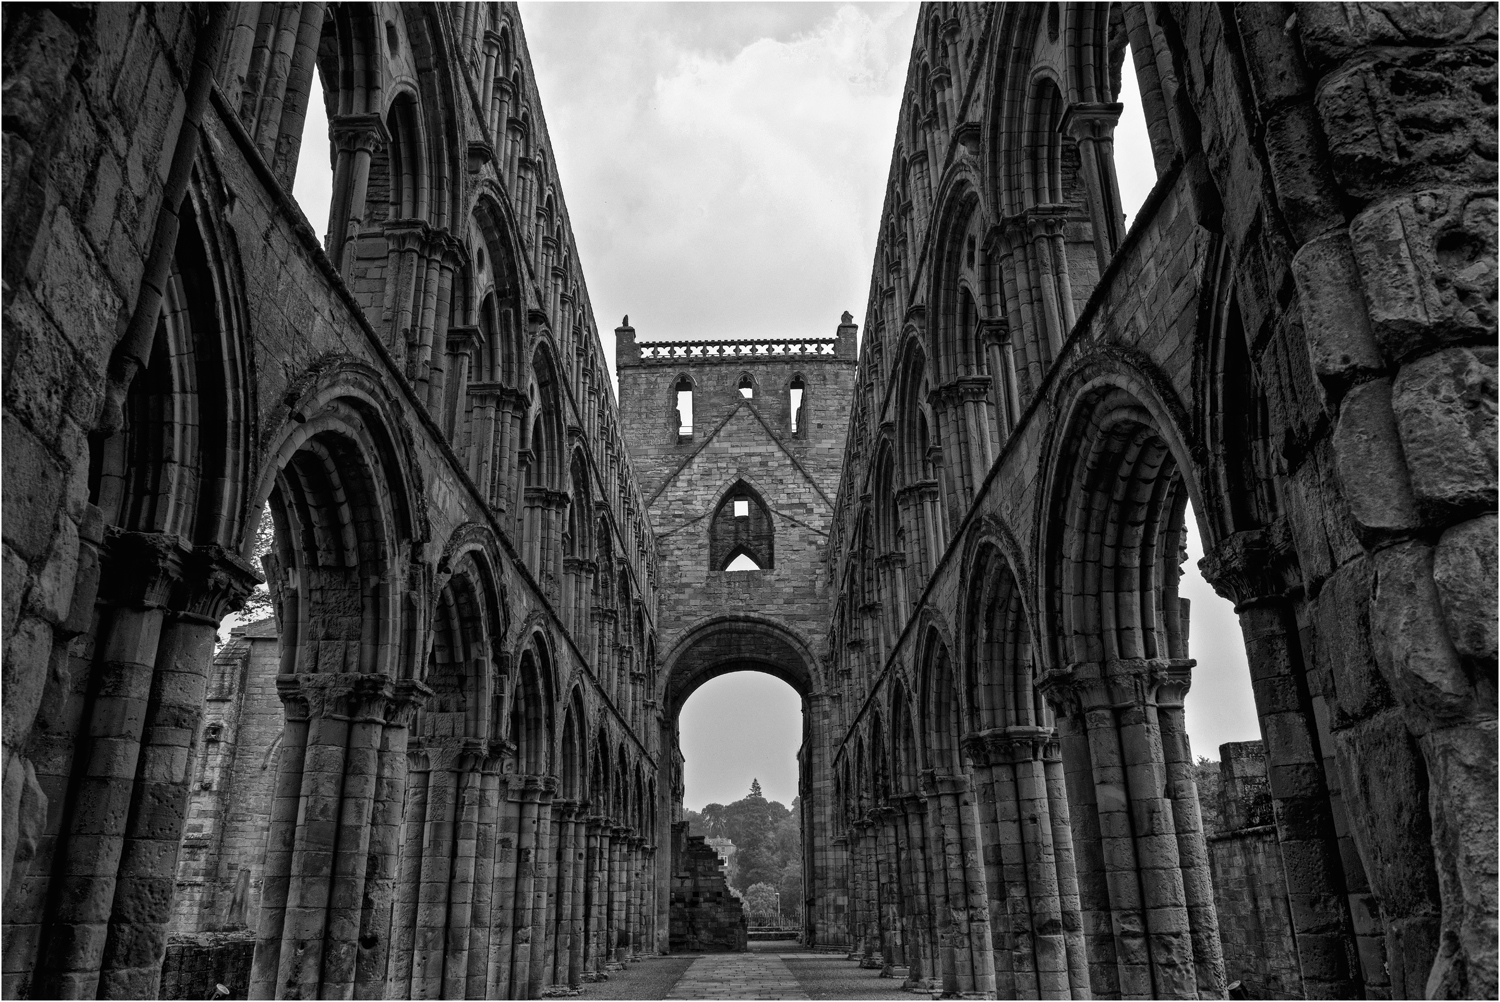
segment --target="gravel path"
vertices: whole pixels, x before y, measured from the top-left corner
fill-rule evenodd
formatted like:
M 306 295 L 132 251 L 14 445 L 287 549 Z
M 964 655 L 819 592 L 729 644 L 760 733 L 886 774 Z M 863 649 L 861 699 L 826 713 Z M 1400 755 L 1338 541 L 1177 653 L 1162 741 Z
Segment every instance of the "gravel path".
M 827 999 L 852 1000 L 911 999 L 913 995 L 902 990 L 900 979 L 881 979 L 877 970 L 862 969 L 839 953 L 804 952 L 793 942 L 753 943 L 749 953 L 651 957 L 611 974 L 608 981 L 584 985 L 580 998 L 596 1000 L 623 999 Z

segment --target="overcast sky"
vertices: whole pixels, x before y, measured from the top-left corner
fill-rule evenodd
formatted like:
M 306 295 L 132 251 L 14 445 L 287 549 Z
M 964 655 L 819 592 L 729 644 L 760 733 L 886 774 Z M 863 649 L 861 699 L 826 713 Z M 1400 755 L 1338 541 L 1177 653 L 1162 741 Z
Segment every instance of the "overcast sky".
M 844 309 L 863 322 L 879 219 L 917 11 L 917 4 L 725 3 L 527 3 L 520 4 L 524 29 L 583 271 L 609 363 L 613 367 L 613 328 L 626 313 L 642 338 L 831 335 Z M 686 703 L 681 728 L 689 807 L 738 799 L 758 777 L 768 798 L 789 804 L 796 793 L 795 752 L 801 740 L 800 702 L 789 686 L 768 676 L 740 673 L 707 683 Z M 1191 652 L 1200 662 L 1188 703 L 1188 728 L 1195 753 L 1217 758 L 1219 743 L 1259 738 L 1237 617 L 1197 574 L 1195 538 L 1181 592 L 1192 601 Z M 1122 199 L 1131 218 L 1155 179 L 1128 58 L 1116 148 Z M 305 142 L 294 192 L 320 235 L 326 227 L 330 174 L 326 143 Z M 307 136 L 324 134 L 321 102 L 310 102 Z

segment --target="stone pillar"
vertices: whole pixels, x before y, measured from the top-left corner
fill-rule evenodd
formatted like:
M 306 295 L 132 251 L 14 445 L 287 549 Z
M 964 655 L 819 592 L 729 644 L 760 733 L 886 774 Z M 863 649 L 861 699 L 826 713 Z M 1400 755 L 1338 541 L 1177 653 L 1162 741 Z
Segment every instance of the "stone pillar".
M 539 804 L 543 791 L 541 776 L 525 776 L 520 792 L 518 826 L 517 855 L 510 976 L 506 998 L 529 999 L 532 941 L 535 931 L 534 920 Z
M 1227 981 L 1211 878 L 1211 867 L 1193 771 L 1193 760 L 1185 727 L 1184 700 L 1191 683 L 1191 665 L 1177 661 L 1165 667 L 1157 684 L 1157 710 L 1168 783 L 1167 789 L 1173 813 L 1198 988 L 1201 997 L 1222 998 Z
M 1058 357 L 1075 319 L 1071 285 L 1062 233 L 1068 210 L 1065 205 L 1037 205 L 1025 210 L 1024 215 L 1031 245 L 1031 257 L 1036 269 L 1036 285 L 1046 326 L 1046 342 L 1049 348 L 1048 363 Z
M 856 865 L 858 869 L 858 885 L 860 892 L 860 968 L 879 969 L 881 965 L 881 916 L 879 906 L 879 890 L 877 882 L 876 833 L 877 824 L 868 813 L 853 825 L 856 832 Z
M 622 969 L 627 956 L 626 933 L 626 904 L 628 892 L 625 856 L 630 829 L 621 825 L 614 825 L 610 831 L 610 911 L 609 938 L 611 962 L 608 966 L 609 970 Z
M 511 772 L 500 778 L 497 809 L 498 827 L 494 866 L 494 889 L 492 900 L 485 998 L 503 997 L 509 992 L 514 952 L 519 848 L 523 793 L 527 778 Z
M 554 944 L 549 972 L 551 983 L 558 986 L 570 984 L 569 968 L 572 946 L 572 926 L 574 879 L 576 858 L 575 820 L 579 803 L 571 800 L 554 800 L 553 813 L 556 836 L 556 857 L 557 864 L 555 900 L 552 921 L 549 927 L 553 930 Z
M 375 150 L 387 148 L 391 139 L 379 114 L 334 115 L 329 122 L 329 131 L 336 151 L 330 216 L 325 243 L 327 254 L 347 282 L 352 279 L 355 257 L 355 243 L 363 226 L 371 160 Z
M 907 888 L 907 950 L 908 978 L 903 987 L 913 991 L 931 991 L 937 985 L 934 926 L 935 904 L 928 888 L 929 874 L 923 818 L 925 811 L 925 798 L 918 794 L 905 794 L 895 799 L 901 811 L 905 835 L 903 859 L 903 874 Z
M 96 977 L 99 998 L 147 997 L 156 995 L 175 881 L 176 863 L 187 801 L 191 748 L 202 712 L 205 681 L 219 619 L 247 596 L 256 578 L 239 557 L 214 545 L 184 551 L 171 537 L 137 533 L 113 533 L 109 546 L 110 579 L 124 585 L 94 672 L 102 677 L 90 710 L 90 743 L 84 780 L 76 786 L 63 881 L 72 885 L 51 925 L 52 950 L 67 966 L 37 974 L 37 984 L 54 977 L 57 988 L 84 987 Z M 100 926 L 83 919 L 89 908 L 99 908 Z M 78 948 L 87 944 L 102 946 L 102 955 Z
M 939 931 L 943 938 L 941 955 L 943 992 L 949 996 L 995 998 L 995 979 L 985 880 L 978 853 L 978 826 L 970 782 L 966 776 L 942 776 L 929 772 L 924 776 L 930 816 L 936 817 L 935 845 L 940 846 L 939 874 L 944 892 L 938 906 L 947 926 Z
M 1064 882 L 1073 878 L 1070 864 L 1064 876 L 1060 859 L 1072 860 L 1071 837 L 1065 818 L 1060 832 L 1064 845 L 1058 850 L 1059 827 L 1052 817 L 1056 796 L 1066 792 L 1050 790 L 1043 756 L 1052 739 L 1050 727 L 1013 726 L 972 734 L 966 744 L 979 776 L 988 775 L 989 789 L 979 788 L 980 813 L 993 833 L 985 860 L 994 921 L 1005 926 L 995 934 L 997 977 L 1005 973 L 999 986 L 1002 997 L 1067 998 L 1089 991 L 1085 968 L 1078 979 L 1069 962 L 1068 933 L 1080 930 L 1076 890 L 1065 904 L 1061 889 Z
M 399 219 L 386 222 L 382 228 L 387 250 L 383 305 L 380 314 L 384 322 L 383 339 L 404 375 L 410 380 L 414 379 L 419 337 L 420 305 L 419 297 L 426 270 L 429 233 L 428 224 L 418 219 Z
M 589 873 L 589 838 L 587 821 L 588 801 L 582 801 L 577 806 L 572 817 L 573 861 L 569 918 L 569 945 L 566 982 L 570 988 L 576 988 L 582 983 L 585 970 L 585 955 L 587 928 L 586 914 Z
M 585 901 L 585 930 L 584 981 L 594 981 L 605 966 L 600 954 L 605 947 L 603 921 L 604 913 L 603 903 L 607 894 L 607 876 L 605 872 L 605 861 L 607 857 L 607 837 L 604 833 L 605 819 L 600 815 L 590 815 L 586 821 L 587 837 Z
M 538 794 L 535 849 L 533 853 L 534 871 L 530 925 L 532 930 L 530 955 L 528 960 L 527 993 L 523 998 L 540 998 L 545 976 L 548 969 L 548 952 L 552 944 L 552 932 L 551 911 L 554 886 L 555 862 L 552 846 L 552 803 L 557 787 L 557 780 L 551 776 L 542 778 L 542 786 Z
M 371 821 L 378 784 L 383 730 L 395 694 L 394 683 L 385 675 L 352 673 L 301 673 L 279 676 L 277 685 L 287 709 L 287 739 L 299 740 L 298 754 L 284 755 L 268 841 L 266 884 L 251 979 L 251 995 L 257 998 L 353 994 L 372 831 Z
M 1268 764 L 1268 776 L 1304 992 L 1311 998 L 1345 998 L 1361 991 L 1355 913 L 1371 914 L 1369 902 L 1349 899 L 1353 888 L 1346 866 L 1358 858 L 1346 859 L 1339 844 L 1338 831 L 1344 824 L 1331 794 L 1312 691 L 1302 653 L 1298 617 L 1291 595 L 1300 591 L 1288 530 L 1284 523 L 1268 529 L 1252 530 L 1227 537 L 1204 559 L 1205 575 L 1216 589 L 1236 602 Z M 1328 597 L 1337 600 L 1343 582 L 1336 579 Z
M 1124 106 L 1117 103 L 1074 102 L 1064 113 L 1059 129 L 1078 142 L 1081 166 L 1087 188 L 1099 272 L 1102 276 L 1124 237 L 1124 215 L 1120 198 L 1113 149 L 1113 132 Z
M 876 876 L 880 914 L 881 977 L 894 977 L 896 965 L 903 964 L 900 915 L 900 902 L 895 831 L 896 810 L 883 803 L 874 813 L 877 820 L 875 831 L 876 841 Z
M 481 765 L 480 788 L 480 804 L 475 832 L 476 852 L 473 882 L 473 904 L 468 928 L 469 936 L 465 977 L 465 998 L 482 998 L 486 995 L 490 962 L 491 927 L 496 918 L 496 874 L 500 864 L 499 853 L 501 818 L 500 807 L 502 792 L 501 761 L 493 743 Z
M 432 692 L 420 682 L 399 678 L 394 684 L 378 755 L 379 773 L 371 814 L 369 854 L 375 865 L 365 881 L 366 906 L 361 909 L 360 950 L 356 965 L 355 998 L 365 999 L 386 998 L 388 971 L 392 953 L 392 937 L 399 885 L 398 874 L 404 804 L 408 800 L 407 787 L 409 773 L 408 732 L 416 712 Z M 421 777 L 424 797 L 426 776 Z
M 1081 805 L 1095 814 L 1103 857 L 1105 893 L 1113 925 L 1120 997 L 1197 998 L 1198 982 L 1172 804 L 1168 798 L 1167 774 L 1156 705 L 1156 688 L 1164 670 L 1176 664 L 1159 660 L 1124 659 L 1107 664 L 1080 663 L 1046 673 L 1042 687 L 1060 715 L 1082 720 L 1092 778 L 1093 802 Z M 1108 990 L 1094 982 L 1095 992 Z

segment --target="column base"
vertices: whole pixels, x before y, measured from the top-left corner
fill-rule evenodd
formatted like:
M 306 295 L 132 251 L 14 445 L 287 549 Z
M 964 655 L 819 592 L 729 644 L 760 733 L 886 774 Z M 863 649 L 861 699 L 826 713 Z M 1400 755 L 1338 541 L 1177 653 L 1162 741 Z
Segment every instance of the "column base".
M 878 958 L 861 958 L 860 969 L 883 969 L 883 964 Z

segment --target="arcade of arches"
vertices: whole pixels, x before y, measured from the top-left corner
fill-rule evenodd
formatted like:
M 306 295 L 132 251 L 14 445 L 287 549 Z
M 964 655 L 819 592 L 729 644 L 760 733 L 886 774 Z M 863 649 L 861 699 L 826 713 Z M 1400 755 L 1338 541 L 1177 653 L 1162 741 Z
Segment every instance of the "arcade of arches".
M 4 993 L 9 997 L 205 997 L 216 980 L 249 997 L 530 998 L 668 949 L 692 922 L 675 714 L 697 684 L 741 667 L 774 672 L 800 692 L 806 941 L 951 997 L 1223 997 L 1231 980 L 1262 993 L 1347 998 L 1494 997 L 1496 982 L 1496 26 L 1494 5 L 1072 3 L 921 6 L 892 160 L 862 337 L 849 314 L 827 338 L 662 343 L 617 329 L 618 402 L 612 391 L 515 5 L 293 3 L 12 5 L 4 10 Z M 1236 831 L 1206 836 L 1181 709 L 1195 670 L 1179 583 L 1189 501 L 1205 546 L 1205 575 L 1237 607 L 1264 745 L 1235 753 Z M 1137 80 L 1158 181 L 1127 231 L 1111 144 L 1123 73 Z M 329 219 L 306 220 L 290 193 L 311 101 L 327 107 L 334 176 Z M 275 615 L 214 650 L 218 625 L 264 579 Z M 262 510 L 275 528 L 271 552 L 252 552 Z

